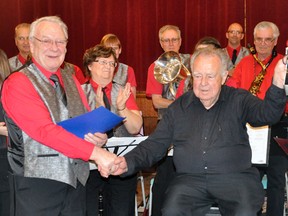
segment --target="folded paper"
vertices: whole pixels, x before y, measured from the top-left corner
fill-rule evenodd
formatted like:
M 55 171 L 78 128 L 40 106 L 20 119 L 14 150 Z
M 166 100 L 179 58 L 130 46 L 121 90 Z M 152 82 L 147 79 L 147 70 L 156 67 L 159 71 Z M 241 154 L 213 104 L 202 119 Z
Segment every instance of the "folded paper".
M 62 121 L 57 123 L 60 127 L 61 126 L 68 131 L 81 138 L 84 138 L 84 135 L 88 133 L 92 133 L 99 132 L 104 133 L 110 130 L 116 126 L 124 120 L 124 118 L 117 115 L 113 113 L 107 109 L 102 106 L 98 108 L 86 113 L 73 118 Z

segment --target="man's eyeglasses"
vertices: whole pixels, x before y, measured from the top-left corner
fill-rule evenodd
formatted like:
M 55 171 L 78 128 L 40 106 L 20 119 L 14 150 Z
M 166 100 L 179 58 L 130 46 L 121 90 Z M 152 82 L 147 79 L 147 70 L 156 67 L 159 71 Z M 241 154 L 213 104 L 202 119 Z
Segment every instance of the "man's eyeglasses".
M 52 47 L 55 42 L 55 44 L 56 46 L 62 48 L 66 46 L 68 41 L 66 40 L 55 40 L 55 41 L 51 39 L 46 38 L 41 40 L 42 39 L 39 39 L 35 37 L 32 37 L 43 44 L 43 46 L 48 47 L 46 48 Z
M 161 42 L 166 44 L 173 43 L 173 44 L 178 42 L 180 39 L 181 38 L 172 38 L 170 39 L 161 39 Z
M 234 30 L 229 31 L 227 32 L 229 33 L 235 35 L 233 34 L 239 35 L 243 34 L 243 32 Z
M 16 38 L 19 39 L 17 40 L 22 41 L 29 40 L 29 37 L 20 36 Z
M 267 44 L 265 45 L 270 45 L 275 39 L 276 38 L 255 38 L 254 41 L 259 44 L 262 43 Z
M 97 62 L 101 65 L 105 65 L 106 66 L 107 65 L 111 67 L 114 67 L 114 69 L 117 65 L 117 63 L 112 61 L 108 62 L 104 60 L 96 60 L 93 62 Z

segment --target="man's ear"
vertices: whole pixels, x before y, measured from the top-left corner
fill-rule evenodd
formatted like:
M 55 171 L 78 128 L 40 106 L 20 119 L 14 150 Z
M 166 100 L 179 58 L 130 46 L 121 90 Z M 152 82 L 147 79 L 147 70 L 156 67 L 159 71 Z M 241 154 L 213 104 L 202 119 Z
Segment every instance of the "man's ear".
M 228 71 L 226 69 L 224 76 L 222 76 L 222 85 L 224 85 L 227 79 L 228 73 Z

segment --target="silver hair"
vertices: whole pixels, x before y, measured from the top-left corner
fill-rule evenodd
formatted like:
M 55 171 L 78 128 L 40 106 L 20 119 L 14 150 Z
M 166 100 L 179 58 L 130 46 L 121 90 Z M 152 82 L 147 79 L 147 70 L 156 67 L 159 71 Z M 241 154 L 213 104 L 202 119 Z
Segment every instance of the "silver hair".
M 226 76 L 227 68 L 228 57 L 224 50 L 222 49 L 217 49 L 209 47 L 201 49 L 199 49 L 194 52 L 192 56 L 190 62 L 192 74 L 193 72 L 193 66 L 196 59 L 200 56 L 214 57 L 214 56 L 218 58 L 221 62 L 221 75 L 222 77 Z
M 159 31 L 159 40 L 163 39 L 162 38 L 162 34 L 166 31 L 169 30 L 173 30 L 177 32 L 180 39 L 181 39 L 181 32 L 178 26 L 172 25 L 166 25 L 162 27 L 161 27 Z
M 51 22 L 59 24 L 59 25 L 62 29 L 64 33 L 66 39 L 68 40 L 68 29 L 67 25 L 63 22 L 61 18 L 57 16 L 46 16 L 38 19 L 33 22 L 30 27 L 30 31 L 29 38 L 32 39 L 35 35 L 36 28 L 37 28 L 40 23 L 44 21 Z
M 273 32 L 273 38 L 277 39 L 279 37 L 280 33 L 279 29 L 276 24 L 275 24 L 272 22 L 267 21 L 263 21 L 259 23 L 255 26 L 253 36 L 254 34 L 254 37 L 255 39 L 256 35 L 257 30 L 262 29 L 264 29 L 271 28 Z

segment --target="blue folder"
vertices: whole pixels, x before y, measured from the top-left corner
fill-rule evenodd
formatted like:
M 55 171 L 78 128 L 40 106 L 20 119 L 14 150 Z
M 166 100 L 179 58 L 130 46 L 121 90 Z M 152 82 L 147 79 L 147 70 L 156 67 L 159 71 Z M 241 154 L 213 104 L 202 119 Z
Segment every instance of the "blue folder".
M 57 125 L 61 126 L 68 131 L 81 138 L 84 138 L 84 135 L 88 133 L 92 133 L 99 132 L 104 133 L 110 130 L 122 122 L 125 118 L 119 116 L 113 113 L 107 109 L 101 106 L 101 107 L 89 112 L 73 118 L 62 121 L 57 123 Z

